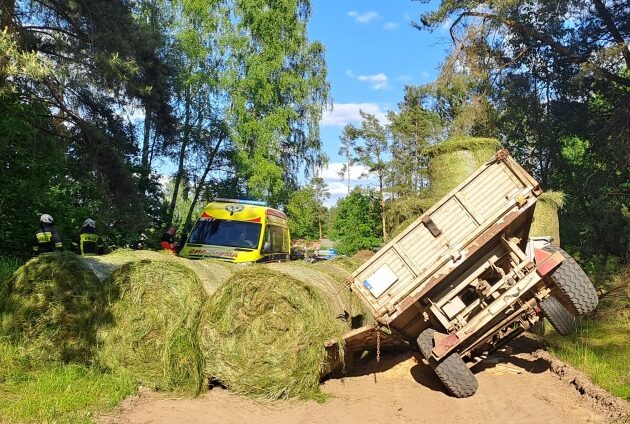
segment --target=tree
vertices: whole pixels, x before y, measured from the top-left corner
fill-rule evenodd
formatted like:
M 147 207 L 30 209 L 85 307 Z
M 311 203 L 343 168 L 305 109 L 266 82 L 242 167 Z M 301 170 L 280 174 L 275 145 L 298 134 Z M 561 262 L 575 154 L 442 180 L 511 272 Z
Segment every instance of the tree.
M 323 110 L 329 103 L 329 85 L 326 79 L 325 51 L 321 43 L 308 41 L 306 27 L 311 14 L 310 0 L 267 0 L 263 1 L 236 0 L 233 7 L 235 30 L 230 44 L 236 49 L 230 56 L 229 72 L 231 103 L 227 122 L 232 131 L 231 137 L 238 146 L 238 160 L 241 174 L 247 181 L 248 189 L 252 196 L 267 199 L 273 206 L 283 202 L 288 188 L 297 187 L 297 174 L 303 164 L 306 171 L 319 166 L 323 160 L 319 135 L 319 123 Z
M 356 140 L 359 138 L 358 130 L 352 125 L 350 124 L 343 127 L 342 134 L 340 137 L 340 146 L 338 154 L 345 158 L 345 162 L 338 174 L 342 180 L 347 177 L 347 189 L 349 194 L 351 190 L 350 186 L 351 176 L 351 167 L 356 164 L 357 159 L 355 155 Z
M 389 141 L 386 128 L 382 125 L 374 115 L 360 111 L 362 120 L 360 129 L 355 129 L 349 124 L 343 131 L 350 133 L 355 132 L 364 143 L 356 145 L 354 149 L 357 163 L 365 167 L 367 171 L 361 176 L 365 178 L 371 175 L 377 176 L 378 184 L 378 194 L 380 202 L 382 224 L 381 225 L 383 240 L 387 239 L 385 204 L 384 192 L 385 188 L 386 164 L 386 158 L 389 148 Z
M 286 208 L 292 238 L 304 239 L 309 240 L 315 240 L 318 236 L 318 220 L 319 210 L 314 191 L 312 186 L 307 186 L 293 192 L 290 197 L 289 201 Z
M 360 250 L 365 249 L 371 250 L 381 245 L 383 241 L 381 224 L 382 225 L 380 201 L 373 191 L 363 190 L 357 187 L 353 189 L 349 195 L 337 201 L 336 208 L 332 219 L 331 236 L 335 241 L 336 250 L 342 254 L 353 254 Z

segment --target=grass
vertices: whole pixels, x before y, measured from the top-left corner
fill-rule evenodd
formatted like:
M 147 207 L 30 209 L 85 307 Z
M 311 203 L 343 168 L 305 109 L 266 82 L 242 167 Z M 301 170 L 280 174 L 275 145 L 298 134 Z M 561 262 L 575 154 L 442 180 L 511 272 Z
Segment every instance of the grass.
M 136 385 L 132 378 L 125 376 L 101 372 L 86 365 L 37 362 L 27 356 L 22 349 L 5 341 L 0 341 L 0 422 L 22 423 L 43 422 L 66 423 L 92 423 L 96 414 L 112 410 L 123 399 L 136 392 Z
M 612 277 L 615 282 L 611 291 L 601 299 L 600 304 L 594 315 L 582 318 L 578 324 L 578 329 L 572 336 L 562 337 L 550 329 L 545 336 L 552 352 L 559 358 L 587 374 L 593 382 L 615 395 L 630 402 L 630 278 L 630 266 Z

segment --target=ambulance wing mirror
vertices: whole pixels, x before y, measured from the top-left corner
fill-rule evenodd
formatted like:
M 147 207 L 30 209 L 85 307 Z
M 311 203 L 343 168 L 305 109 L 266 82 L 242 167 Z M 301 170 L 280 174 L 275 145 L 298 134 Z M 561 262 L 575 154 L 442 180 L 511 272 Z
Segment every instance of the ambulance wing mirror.
M 262 252 L 265 253 L 271 253 L 271 243 L 269 241 L 265 241 L 263 247 Z

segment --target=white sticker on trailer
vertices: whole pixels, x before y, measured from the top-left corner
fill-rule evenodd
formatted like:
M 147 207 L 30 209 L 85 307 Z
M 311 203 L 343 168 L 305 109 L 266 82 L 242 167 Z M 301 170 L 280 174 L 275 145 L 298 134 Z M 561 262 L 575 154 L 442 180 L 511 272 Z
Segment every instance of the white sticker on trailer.
M 371 292 L 373 296 L 377 298 L 381 295 L 398 280 L 398 276 L 394 272 L 387 264 L 384 264 L 373 274 L 365 280 L 364 279 L 363 285 Z

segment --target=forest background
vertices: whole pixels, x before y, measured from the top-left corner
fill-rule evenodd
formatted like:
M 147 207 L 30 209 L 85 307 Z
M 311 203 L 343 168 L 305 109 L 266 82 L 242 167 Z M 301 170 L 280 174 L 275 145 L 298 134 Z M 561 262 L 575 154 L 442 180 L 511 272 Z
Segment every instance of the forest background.
M 289 213 L 295 239 L 332 238 L 341 253 L 376 248 L 423 210 L 422 193 L 429 189 L 426 148 L 447 139 L 460 136 L 495 137 L 548 189 L 565 192 L 567 200 L 561 214 L 563 246 L 590 268 L 615 268 L 628 261 L 630 242 L 630 95 L 629 6 L 622 1 L 498 1 L 432 2 L 429 10 L 409 22 L 422 32 L 448 25 L 453 43 L 433 83 L 406 86 L 397 110 L 388 112 L 385 119 L 363 111 L 361 124 L 345 126 L 339 144 L 347 167 L 357 166 L 378 183 L 374 189 L 356 188 L 332 207 L 326 208 L 327 188 L 318 173 L 326 162 L 319 132 L 321 117 L 332 106 L 324 45 L 309 39 L 307 29 L 313 6 L 310 1 L 286 0 L 271 2 L 178 0 L 117 1 L 1 0 L 0 19 L 0 170 L 0 256 L 27 257 L 39 213 L 51 213 L 67 241 L 87 217 L 95 218 L 110 247 L 153 247 L 164 228 L 172 223 L 187 232 L 202 206 L 213 197 L 261 199 Z M 160 163 L 171 163 L 173 172 L 164 176 Z

